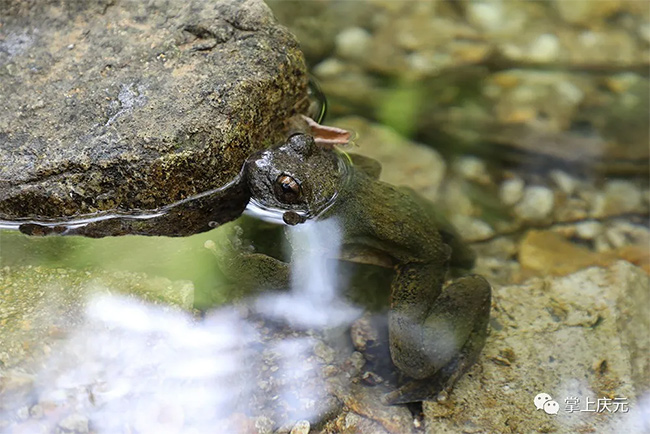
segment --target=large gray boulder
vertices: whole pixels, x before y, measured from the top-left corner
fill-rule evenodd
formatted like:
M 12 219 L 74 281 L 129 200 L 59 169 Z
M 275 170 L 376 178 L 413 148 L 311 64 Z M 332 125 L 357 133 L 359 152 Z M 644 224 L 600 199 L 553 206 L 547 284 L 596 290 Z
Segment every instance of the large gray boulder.
M 112 215 L 123 217 L 90 225 L 101 229 L 88 235 L 131 233 L 156 233 L 179 235 L 197 232 L 238 216 L 249 198 L 241 183 L 234 182 L 247 155 L 281 139 L 284 120 L 302 108 L 306 102 L 307 80 L 303 58 L 294 37 L 278 23 L 262 0 L 118 1 L 58 2 L 3 0 L 0 24 L 0 220 L 24 223 L 29 221 L 44 222 Z M 151 220 L 123 218 L 129 214 L 144 216 L 163 210 L 166 216 L 153 225 Z M 174 204 L 203 193 L 203 199 L 174 209 Z

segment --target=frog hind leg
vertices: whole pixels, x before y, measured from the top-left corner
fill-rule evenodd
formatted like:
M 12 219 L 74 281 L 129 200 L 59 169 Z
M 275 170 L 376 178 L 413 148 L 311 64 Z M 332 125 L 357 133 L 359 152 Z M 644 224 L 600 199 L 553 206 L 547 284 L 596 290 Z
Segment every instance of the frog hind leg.
M 419 360 L 413 369 L 400 369 L 412 378 L 395 391 L 388 394 L 383 398 L 386 404 L 400 404 L 425 400 L 447 395 L 457 381 L 477 360 L 486 340 L 490 310 L 491 288 L 488 282 L 481 276 L 471 275 L 456 280 L 444 290 L 436 300 L 421 327 L 421 352 L 414 358 Z

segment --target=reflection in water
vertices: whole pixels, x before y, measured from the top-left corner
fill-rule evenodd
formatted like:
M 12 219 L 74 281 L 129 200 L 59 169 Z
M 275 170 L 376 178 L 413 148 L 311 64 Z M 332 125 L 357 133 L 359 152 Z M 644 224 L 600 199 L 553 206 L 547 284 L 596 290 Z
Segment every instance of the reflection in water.
M 232 180 L 221 187 L 196 194 L 154 210 L 105 211 L 68 218 L 24 218 L 12 219 L 0 213 L 0 229 L 18 230 L 29 235 L 80 235 L 96 238 L 123 235 L 144 235 L 187 236 L 206 231 L 237 218 L 243 211 L 249 199 L 244 179 L 240 173 Z
M 265 419 L 276 427 L 305 419 L 314 421 L 330 410 L 318 360 L 313 356 L 316 340 L 282 326 L 272 329 L 279 322 L 298 326 L 327 328 L 348 324 L 357 312 L 338 298 L 335 269 L 328 268 L 323 253 L 337 251 L 340 239 L 335 222 L 327 222 L 325 228 L 313 223 L 292 231 L 292 240 L 299 250 L 306 249 L 310 254 L 296 254 L 292 292 L 275 295 L 265 295 L 252 303 L 255 309 L 244 306 L 223 308 L 210 312 L 199 322 L 185 312 L 113 296 L 98 296 L 89 301 L 83 325 L 72 330 L 66 339 L 52 349 L 52 354 L 36 374 L 33 390 L 9 405 L 0 405 L 0 421 L 9 420 L 15 429 L 50 432 L 67 423 L 89 424 L 91 430 L 98 432 L 248 432 L 250 425 Z M 37 403 L 44 409 L 42 418 L 21 420 L 19 408 L 30 408 Z

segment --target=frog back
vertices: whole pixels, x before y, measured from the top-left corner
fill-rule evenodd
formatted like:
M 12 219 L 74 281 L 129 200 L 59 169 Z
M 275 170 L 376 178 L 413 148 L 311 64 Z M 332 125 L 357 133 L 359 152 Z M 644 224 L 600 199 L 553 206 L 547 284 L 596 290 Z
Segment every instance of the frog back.
M 412 189 L 408 187 L 399 187 L 404 193 L 409 195 L 416 201 L 418 201 L 429 217 L 435 224 L 443 242 L 450 246 L 452 252 L 449 264 L 453 267 L 469 270 L 473 267 L 476 259 L 476 255 L 469 245 L 465 243 L 455 227 L 437 207 L 434 203 L 424 198 Z
M 435 222 L 417 198 L 403 190 L 384 182 L 378 181 L 361 170 L 355 170 L 334 212 L 342 223 L 344 232 L 344 243 L 362 245 L 384 252 L 400 263 L 413 262 L 432 262 L 447 263 L 451 250 L 444 242 Z

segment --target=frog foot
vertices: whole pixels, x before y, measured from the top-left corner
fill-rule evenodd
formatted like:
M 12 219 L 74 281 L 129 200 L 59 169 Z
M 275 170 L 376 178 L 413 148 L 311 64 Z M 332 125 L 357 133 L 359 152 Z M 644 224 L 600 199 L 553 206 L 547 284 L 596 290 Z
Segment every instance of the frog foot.
M 400 404 L 433 399 L 444 400 L 460 377 L 476 362 L 483 347 L 487 336 L 490 307 L 491 289 L 489 284 L 482 276 L 472 275 L 455 280 L 436 299 L 423 322 L 419 324 L 409 323 L 409 331 L 405 332 L 397 327 L 393 330 L 395 341 L 402 344 L 391 346 L 393 362 L 411 379 L 396 390 L 384 396 L 384 403 L 389 404 Z M 405 318 L 396 317 L 391 320 L 404 324 Z
M 424 380 L 412 380 L 408 381 L 396 390 L 385 394 L 382 398 L 382 402 L 386 405 L 395 405 L 434 399 L 437 401 L 445 401 L 448 397 L 456 383 L 463 374 L 468 371 L 475 362 L 483 346 L 484 338 L 482 342 L 468 342 L 462 353 L 438 371 L 431 377 Z

